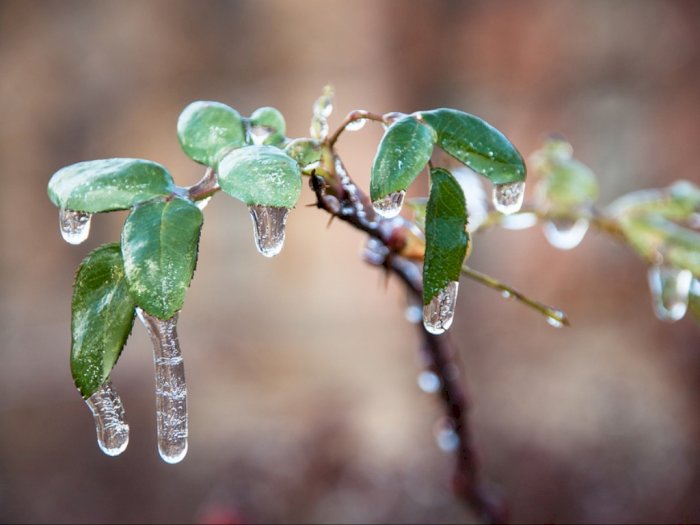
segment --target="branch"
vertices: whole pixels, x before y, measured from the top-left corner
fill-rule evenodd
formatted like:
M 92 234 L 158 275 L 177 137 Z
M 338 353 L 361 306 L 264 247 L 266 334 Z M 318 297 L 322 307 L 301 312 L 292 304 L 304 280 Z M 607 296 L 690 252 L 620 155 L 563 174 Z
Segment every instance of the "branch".
M 362 110 L 356 110 L 349 113 L 339 127 L 327 140 L 328 145 L 332 148 L 337 141 L 339 137 L 349 124 L 356 121 L 365 119 L 384 123 L 385 121 L 384 116 Z
M 459 357 L 446 335 L 436 336 L 426 331 L 421 323 L 420 330 L 423 340 L 423 348 L 430 360 L 430 369 L 439 377 L 441 397 L 448 419 L 457 436 L 455 471 L 453 477 L 453 492 L 465 502 L 487 523 L 505 523 L 507 515 L 504 505 L 500 503 L 481 485 L 476 454 L 473 447 L 468 419 L 469 403 L 459 379 Z M 310 182 L 317 199 L 316 206 L 323 210 L 380 241 L 385 248 L 384 256 L 372 263 L 396 274 L 413 294 L 422 299 L 422 273 L 417 263 L 397 255 L 401 247 L 401 241 L 404 237 L 401 220 L 380 218 L 375 214 L 367 197 L 355 184 L 347 174 L 339 158 L 333 152 L 333 166 L 325 166 L 325 172 L 334 177 L 341 190 L 337 195 L 326 193 L 330 188 L 323 177 L 312 175 Z

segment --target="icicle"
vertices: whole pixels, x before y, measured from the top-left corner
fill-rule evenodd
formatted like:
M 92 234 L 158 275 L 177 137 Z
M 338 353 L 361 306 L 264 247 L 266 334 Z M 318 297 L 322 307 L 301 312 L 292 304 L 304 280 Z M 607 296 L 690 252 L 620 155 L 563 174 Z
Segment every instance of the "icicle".
M 655 314 L 662 321 L 674 322 L 682 319 L 687 310 L 690 290 L 693 279 L 692 273 L 686 269 L 681 269 L 660 265 L 653 265 L 648 272 L 648 279 Z
M 122 453 L 127 447 L 129 440 L 129 427 L 125 420 L 125 411 L 121 399 L 108 378 L 105 383 L 85 401 L 93 416 L 96 428 L 97 439 L 99 447 L 104 453 L 110 456 L 116 456 Z
M 458 290 L 459 283 L 456 281 L 451 282 L 432 299 L 430 303 L 424 306 L 423 313 L 423 321 L 425 329 L 430 333 L 438 335 L 444 333 L 451 325 L 453 321 Z
M 544 224 L 543 229 L 545 236 L 550 244 L 556 248 L 563 250 L 573 249 L 580 244 L 589 228 L 589 221 L 583 217 L 576 220 L 564 219 L 556 219 L 548 221 Z
M 282 250 L 285 238 L 285 227 L 289 210 L 288 208 L 257 205 L 250 205 L 249 209 L 254 228 L 254 234 L 257 250 L 263 255 L 267 257 L 272 257 L 277 255 Z
M 65 241 L 71 244 L 77 245 L 85 241 L 89 236 L 92 214 L 84 212 L 62 209 L 59 212 L 59 225 L 62 236 Z
M 391 193 L 382 198 L 377 200 L 372 203 L 375 211 L 376 212 L 383 217 L 388 219 L 396 217 L 401 211 L 406 193 L 405 190 L 395 192 Z
M 156 391 L 156 412 L 158 448 L 162 459 L 168 463 L 178 463 L 186 456 L 188 445 L 187 387 L 186 389 L 183 359 L 181 355 L 176 328 L 178 314 L 167 320 L 161 320 L 150 315 L 138 308 L 137 313 L 139 318 L 149 333 L 153 344 L 154 356 Z
M 501 213 L 508 215 L 519 211 L 523 203 L 525 184 L 523 181 L 503 184 L 496 184 L 493 189 L 493 196 L 492 198 L 495 209 Z

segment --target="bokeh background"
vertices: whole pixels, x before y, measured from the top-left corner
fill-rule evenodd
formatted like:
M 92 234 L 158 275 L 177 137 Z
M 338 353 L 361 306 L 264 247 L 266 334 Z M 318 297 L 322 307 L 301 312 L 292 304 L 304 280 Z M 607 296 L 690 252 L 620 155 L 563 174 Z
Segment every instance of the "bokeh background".
M 203 172 L 180 152 L 174 129 L 181 108 L 194 99 L 228 102 L 246 116 L 259 106 L 274 105 L 286 114 L 290 136 L 306 136 L 312 103 L 327 82 L 337 89 L 335 125 L 348 110 L 407 111 L 448 105 L 478 114 L 504 131 L 526 156 L 553 130 L 571 139 L 577 155 L 600 175 L 603 204 L 632 189 L 665 185 L 678 178 L 700 181 L 697 164 L 700 128 L 700 4 L 692 2 L 247 1 L 236 2 L 120 1 L 0 2 L 0 246 L 0 522 L 402 522 L 473 522 L 476 518 L 449 494 L 452 458 L 435 447 L 432 427 L 442 412 L 437 400 L 416 388 L 420 364 L 414 328 L 403 319 L 404 291 L 358 259 L 363 236 L 338 222 L 327 229 L 323 212 L 301 206 L 290 217 L 285 251 L 267 261 L 256 253 L 246 208 L 220 195 L 207 207 L 198 268 L 179 322 L 190 395 L 190 452 L 181 465 L 165 465 L 156 453 L 152 359 L 145 332 L 138 324 L 112 377 L 125 402 L 131 430 L 130 448 L 116 459 L 99 452 L 90 415 L 72 384 L 68 363 L 71 284 L 76 266 L 92 248 L 118 239 L 124 213 L 95 217 L 90 239 L 78 248 L 63 243 L 45 187 L 52 172 L 80 160 L 121 156 L 149 158 L 167 165 L 181 185 L 195 182 Z M 626 248 L 592 232 L 573 252 L 555 251 L 537 228 L 520 232 L 492 231 L 476 239 L 471 264 L 570 314 L 573 327 L 556 331 L 531 311 L 471 282 L 463 282 L 452 337 L 460 350 L 473 403 L 472 423 L 485 477 L 507 498 L 515 523 L 700 521 L 700 330 L 689 318 L 669 326 L 652 316 L 644 264 Z M 352 174 L 365 187 L 381 128 L 371 125 L 343 136 L 340 149 Z M 306 188 L 301 203 L 314 201 Z

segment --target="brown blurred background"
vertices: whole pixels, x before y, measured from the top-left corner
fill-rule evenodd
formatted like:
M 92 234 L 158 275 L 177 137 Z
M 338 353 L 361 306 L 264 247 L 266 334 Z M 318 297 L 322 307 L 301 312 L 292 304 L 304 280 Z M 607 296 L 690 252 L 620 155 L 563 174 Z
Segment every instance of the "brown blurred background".
M 91 238 L 78 248 L 63 243 L 57 229 L 57 211 L 46 198 L 46 181 L 59 167 L 82 160 L 120 156 L 149 158 L 167 165 L 181 185 L 193 183 L 203 172 L 180 152 L 174 129 L 181 108 L 194 99 L 222 100 L 247 115 L 259 106 L 274 105 L 284 112 L 291 136 L 306 136 L 311 104 L 326 82 L 338 91 L 334 124 L 351 108 L 385 112 L 452 106 L 481 115 L 505 132 L 526 156 L 550 130 L 563 132 L 574 144 L 577 155 L 600 175 L 603 202 L 636 188 L 664 185 L 680 177 L 699 182 L 697 158 L 700 133 L 700 2 L 544 2 L 282 1 L 235 2 L 127 1 L 0 3 L 0 175 L 2 183 L 0 282 L 0 522 L 213 522 L 217 519 L 253 522 L 472 522 L 475 518 L 448 493 L 452 459 L 434 446 L 433 427 L 441 406 L 415 386 L 420 365 L 414 329 L 403 318 L 404 293 L 395 281 L 384 290 L 380 274 L 358 260 L 363 236 L 338 222 L 326 230 L 326 215 L 301 206 L 291 215 L 285 250 L 271 261 L 256 254 L 246 207 L 220 195 L 207 207 L 198 268 L 179 323 L 190 394 L 190 451 L 183 463 L 172 467 L 159 460 L 155 444 L 153 376 L 150 348 L 142 327 L 136 327 L 113 377 L 126 405 L 132 440 L 124 455 L 112 459 L 99 452 L 90 416 L 72 384 L 68 365 L 71 284 L 76 266 L 93 247 L 117 240 L 124 213 L 95 217 Z M 476 239 L 471 264 L 570 314 L 573 327 L 556 331 L 531 311 L 473 283 L 463 282 L 452 338 L 460 348 L 473 401 L 472 423 L 485 475 L 508 498 L 514 522 L 647 522 L 700 520 L 700 332 L 689 318 L 670 326 L 654 319 L 643 265 L 628 249 L 592 232 L 575 251 L 555 251 L 537 228 L 521 232 L 491 232 Z M 344 135 L 339 147 L 354 177 L 364 185 L 381 129 L 368 125 L 362 132 Z M 314 200 L 306 189 L 302 203 Z

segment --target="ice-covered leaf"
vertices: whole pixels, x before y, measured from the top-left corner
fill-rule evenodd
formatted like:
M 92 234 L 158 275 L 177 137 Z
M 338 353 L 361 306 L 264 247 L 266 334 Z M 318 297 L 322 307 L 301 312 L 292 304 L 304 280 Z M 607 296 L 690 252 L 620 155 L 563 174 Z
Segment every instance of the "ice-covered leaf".
M 203 218 L 200 209 L 192 202 L 179 198 L 152 201 L 134 208 L 126 220 L 122 233 L 122 252 L 129 291 L 136 302 L 143 310 L 160 319 L 169 319 L 182 307 L 186 291 L 191 281 L 197 260 L 198 244 Z
M 183 150 L 189 157 L 197 162 L 214 168 L 221 156 L 231 149 L 239 147 L 245 144 L 245 126 L 239 113 L 234 109 L 222 103 L 209 101 L 197 101 L 188 105 L 183 111 L 179 117 L 177 125 L 177 134 Z
M 298 162 L 276 147 L 264 146 L 247 146 L 228 153 L 221 161 L 219 165 L 219 183 L 223 191 L 249 205 L 262 205 L 266 206 L 290 208 L 294 207 L 300 195 L 302 186 L 301 171 Z
M 264 135 L 262 143 L 268 145 L 279 145 L 285 140 L 286 126 L 284 117 L 280 111 L 272 107 L 262 107 L 253 112 L 250 118 L 250 124 L 252 129 L 261 128 Z
M 447 288 L 450 283 L 458 281 L 467 252 L 469 237 L 466 230 L 467 218 L 466 203 L 461 187 L 449 171 L 441 168 L 431 169 L 431 188 L 426 211 L 425 226 L 426 246 L 423 273 L 424 285 L 423 300 L 426 305 Z
M 321 143 L 317 140 L 305 138 L 299 138 L 292 141 L 284 147 L 284 151 L 298 163 L 303 168 L 317 162 L 321 159 L 322 152 Z
M 61 209 L 92 213 L 127 209 L 140 202 L 171 193 L 175 188 L 171 175 L 162 165 L 146 160 L 122 158 L 114 158 L 81 162 L 63 168 L 55 173 L 51 178 L 48 185 L 48 195 L 52 202 Z
M 84 398 L 91 396 L 106 380 L 119 357 L 133 325 L 135 304 L 128 291 L 119 243 L 100 246 L 86 257 L 79 268 L 75 279 L 72 303 L 72 328 L 71 369 L 75 384 Z
M 420 112 L 416 115 L 434 129 L 437 134 L 437 143 L 446 152 L 478 173 L 486 177 L 494 184 L 504 184 L 525 181 L 526 169 L 522 156 L 505 136 L 498 130 L 480 118 L 457 110 L 444 108 Z
M 376 202 L 392 194 L 406 190 L 424 168 L 430 159 L 436 139 L 435 132 L 429 127 L 410 116 L 406 116 L 393 123 L 386 131 L 380 143 L 374 161 L 371 172 L 370 192 L 372 201 Z

